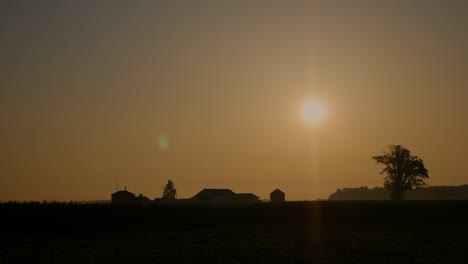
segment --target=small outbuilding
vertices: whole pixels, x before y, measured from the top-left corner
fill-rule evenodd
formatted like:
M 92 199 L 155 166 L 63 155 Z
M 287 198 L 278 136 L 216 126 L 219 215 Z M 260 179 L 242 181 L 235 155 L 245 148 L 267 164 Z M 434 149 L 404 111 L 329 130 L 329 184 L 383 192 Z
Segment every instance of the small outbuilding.
M 278 189 L 275 189 L 270 195 L 270 201 L 273 202 L 285 202 L 285 193 Z

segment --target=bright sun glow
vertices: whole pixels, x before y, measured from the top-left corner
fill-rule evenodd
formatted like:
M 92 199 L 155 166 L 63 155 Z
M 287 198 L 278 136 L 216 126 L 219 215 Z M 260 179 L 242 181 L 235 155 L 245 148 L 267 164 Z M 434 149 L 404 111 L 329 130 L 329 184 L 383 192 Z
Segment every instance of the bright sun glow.
M 315 101 L 308 101 L 303 104 L 303 105 L 301 109 L 301 115 L 305 123 L 309 125 L 314 125 L 318 123 L 322 120 L 323 120 L 325 114 L 324 109 L 321 104 Z

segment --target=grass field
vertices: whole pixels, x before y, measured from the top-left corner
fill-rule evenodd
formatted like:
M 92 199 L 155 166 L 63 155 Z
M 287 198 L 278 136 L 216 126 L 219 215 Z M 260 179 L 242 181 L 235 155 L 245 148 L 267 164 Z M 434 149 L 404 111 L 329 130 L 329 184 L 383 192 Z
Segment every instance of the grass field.
M 107 205 L 48 204 L 1 204 L 0 263 L 465 263 L 468 258 L 468 201 L 408 201 L 404 202 L 372 201 L 349 201 L 345 202 L 293 202 L 282 204 L 262 204 L 218 206 L 158 206 L 142 208 L 120 208 Z

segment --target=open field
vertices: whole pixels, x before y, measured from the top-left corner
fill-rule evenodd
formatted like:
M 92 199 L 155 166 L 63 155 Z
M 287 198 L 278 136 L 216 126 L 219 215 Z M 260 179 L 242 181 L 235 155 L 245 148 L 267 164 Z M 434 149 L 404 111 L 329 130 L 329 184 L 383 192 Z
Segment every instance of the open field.
M 409 201 L 396 203 L 385 201 L 347 202 L 293 202 L 282 204 L 262 204 L 218 206 L 164 206 L 141 208 L 119 208 L 108 205 L 39 204 L 1 204 L 0 263 L 227 263 L 464 263 L 468 256 L 468 201 Z

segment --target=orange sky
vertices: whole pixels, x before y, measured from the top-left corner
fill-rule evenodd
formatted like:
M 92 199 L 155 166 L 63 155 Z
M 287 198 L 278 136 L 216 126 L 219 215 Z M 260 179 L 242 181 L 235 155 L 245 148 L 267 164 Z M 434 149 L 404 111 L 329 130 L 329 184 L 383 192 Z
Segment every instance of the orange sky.
M 468 105 L 468 3 L 464 1 L 301 1 L 198 1 L 192 3 L 168 1 L 111 1 L 104 3 L 89 1 L 8 1 L 0 2 L 0 200 L 86 200 L 109 199 L 117 178 L 120 185 L 151 198 L 160 197 L 165 181 L 173 179 L 180 197 L 190 197 L 203 188 L 229 188 L 237 192 L 252 192 L 265 199 L 274 188 L 281 188 L 290 200 L 307 200 L 325 198 L 337 188 L 356 186 L 382 186 L 381 168 L 370 159 L 392 144 L 401 144 L 423 158 L 430 174 L 429 185 L 457 185 L 467 183 L 467 165 Z M 326 108 L 326 119 L 314 126 L 307 126 L 298 114 L 302 104 L 310 98 L 319 102 Z M 162 136 L 168 148 L 158 147 Z

